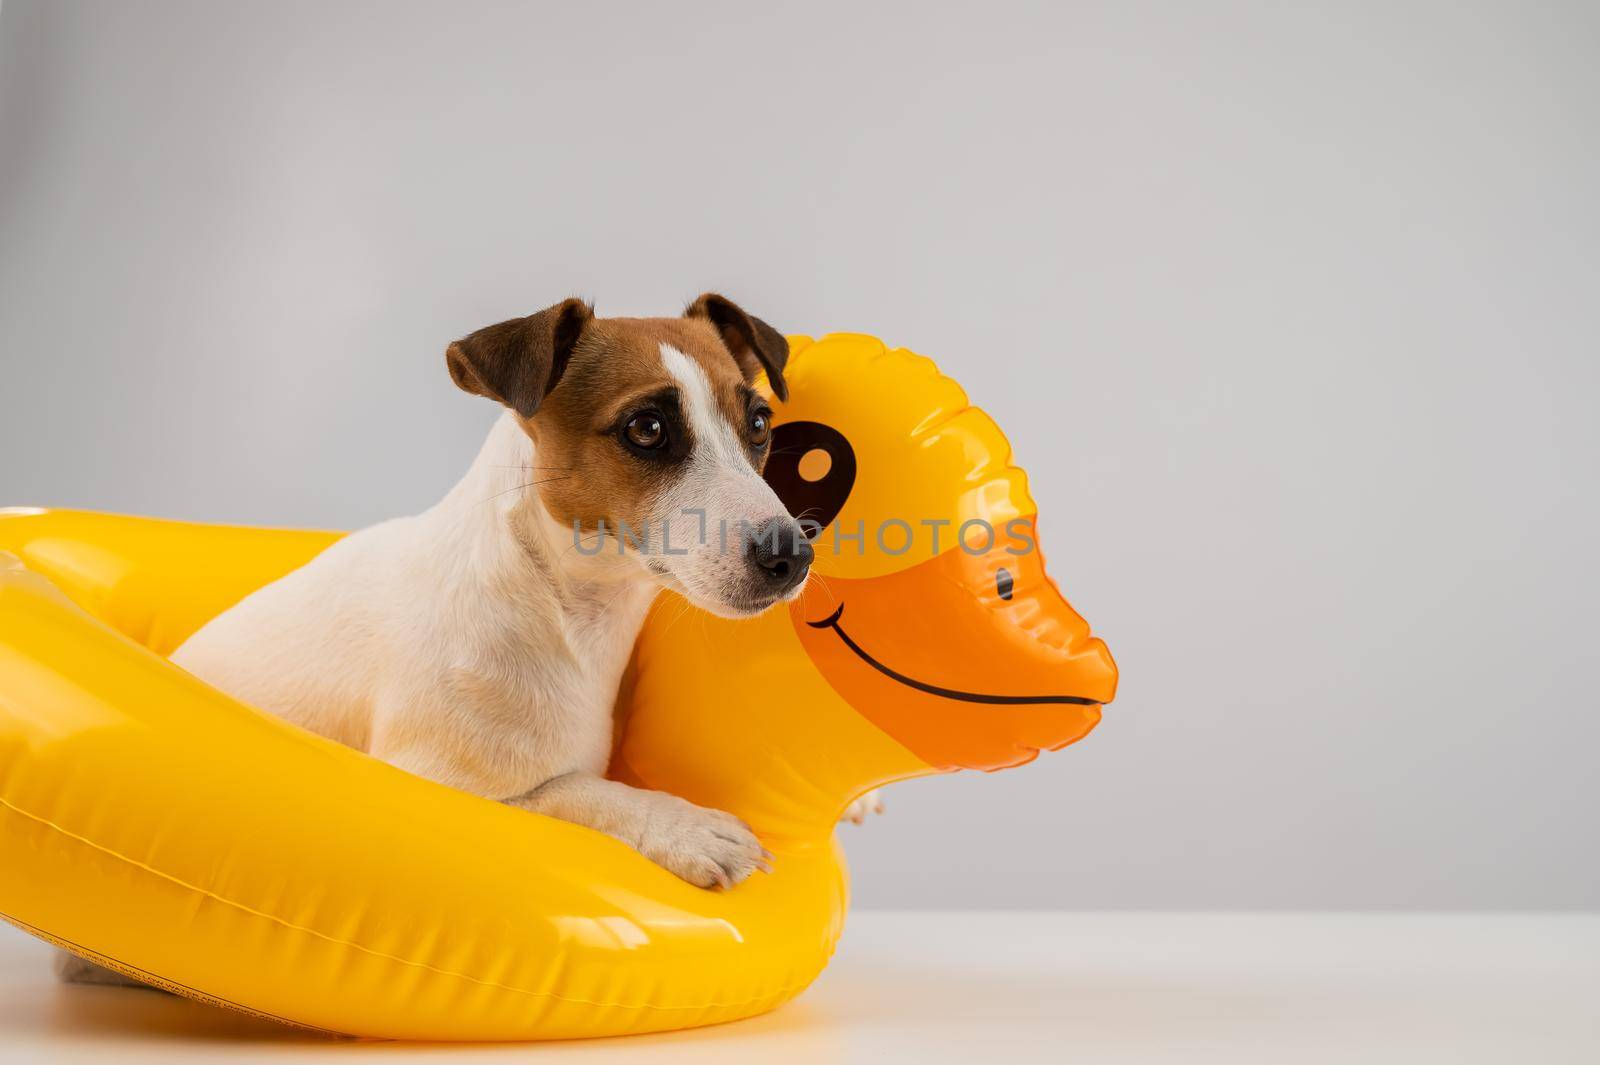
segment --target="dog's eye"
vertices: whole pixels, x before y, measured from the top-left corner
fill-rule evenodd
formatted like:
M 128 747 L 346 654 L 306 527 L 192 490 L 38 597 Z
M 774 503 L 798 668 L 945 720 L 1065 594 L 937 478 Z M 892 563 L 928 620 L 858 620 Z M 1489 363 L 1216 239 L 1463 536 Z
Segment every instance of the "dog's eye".
M 751 413 L 749 421 L 749 441 L 755 446 L 760 447 L 766 444 L 770 436 L 770 412 L 763 410 L 757 410 Z
M 667 433 L 665 425 L 661 417 L 653 412 L 642 412 L 631 417 L 625 425 L 623 435 L 629 444 L 642 450 L 654 450 L 663 446 L 667 441 Z

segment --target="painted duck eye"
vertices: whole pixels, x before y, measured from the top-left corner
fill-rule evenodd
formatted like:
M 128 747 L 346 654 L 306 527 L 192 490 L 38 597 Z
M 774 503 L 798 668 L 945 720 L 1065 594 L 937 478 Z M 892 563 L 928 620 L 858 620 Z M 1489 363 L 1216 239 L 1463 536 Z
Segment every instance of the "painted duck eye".
M 1008 569 L 1001 567 L 996 571 L 996 591 L 1001 600 L 1012 600 L 1014 588 L 1014 577 Z
M 838 431 L 820 422 L 789 422 L 771 431 L 772 447 L 764 471 L 765 478 L 793 517 L 819 532 L 833 522 L 845 505 L 855 482 L 857 466 L 855 454 L 848 440 Z
M 749 421 L 749 439 L 752 445 L 759 447 L 764 446 L 768 441 L 771 435 L 770 420 L 770 411 L 762 410 L 757 410 L 751 413 Z
M 662 418 L 654 412 L 647 411 L 636 414 L 629 419 L 624 428 L 624 436 L 627 442 L 637 449 L 649 451 L 660 448 L 667 443 L 667 432 Z

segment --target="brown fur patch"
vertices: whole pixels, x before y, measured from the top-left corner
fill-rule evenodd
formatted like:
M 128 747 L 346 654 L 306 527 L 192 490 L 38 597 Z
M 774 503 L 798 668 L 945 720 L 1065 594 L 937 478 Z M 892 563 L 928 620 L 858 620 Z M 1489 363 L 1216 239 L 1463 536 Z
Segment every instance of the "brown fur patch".
M 788 342 L 782 334 L 764 321 L 748 314 L 736 304 L 719 294 L 708 292 L 696 298 L 685 310 L 684 318 L 706 321 L 714 327 L 748 380 L 763 371 L 767 374 L 769 386 L 779 400 L 788 400 L 788 389 L 783 373 L 788 358 Z
M 521 419 L 537 448 L 541 497 L 556 520 L 593 531 L 602 519 L 613 534 L 622 522 L 632 529 L 644 529 L 661 494 L 671 485 L 679 466 L 641 460 L 618 443 L 617 425 L 650 395 L 678 387 L 661 360 L 661 345 L 669 344 L 696 362 L 705 373 L 721 413 L 739 431 L 747 418 L 749 384 L 716 327 L 701 318 L 615 318 L 591 320 L 573 351 L 559 385 L 550 392 L 534 417 Z M 752 450 L 752 461 L 758 470 L 765 453 Z
M 580 300 L 572 298 L 532 315 L 484 327 L 450 345 L 445 353 L 451 377 L 462 390 L 494 399 L 526 418 L 535 414 L 545 395 L 558 384 L 574 347 L 592 319 L 592 307 Z

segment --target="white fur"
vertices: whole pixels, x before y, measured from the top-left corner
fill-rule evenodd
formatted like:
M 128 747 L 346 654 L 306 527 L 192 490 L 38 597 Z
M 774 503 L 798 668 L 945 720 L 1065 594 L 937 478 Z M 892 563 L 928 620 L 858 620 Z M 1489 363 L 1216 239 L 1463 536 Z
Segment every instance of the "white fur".
M 715 401 L 709 380 L 699 363 L 671 345 L 661 344 L 662 363 L 678 385 L 683 411 L 696 443 L 678 482 L 660 501 L 657 523 L 665 531 L 674 551 L 683 547 L 685 554 L 659 554 L 654 561 L 666 584 L 710 610 L 727 617 L 757 613 L 771 605 L 772 599 L 748 601 L 741 597 L 748 585 L 748 566 L 742 548 L 748 531 L 768 520 L 789 518 L 785 506 L 752 465 L 741 440 L 743 426 L 732 426 Z M 796 586 L 786 598 L 800 594 Z

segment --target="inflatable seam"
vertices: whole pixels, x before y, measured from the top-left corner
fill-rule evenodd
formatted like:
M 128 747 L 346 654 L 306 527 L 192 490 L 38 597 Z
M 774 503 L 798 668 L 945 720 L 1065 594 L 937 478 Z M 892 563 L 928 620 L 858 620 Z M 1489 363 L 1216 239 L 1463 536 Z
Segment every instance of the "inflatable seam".
M 602 1001 L 519 987 L 481 978 L 381 951 L 310 928 L 258 910 L 193 884 L 82 836 L 48 819 L 21 808 L 0 795 L 0 805 L 25 818 L 47 827 L 72 840 L 202 896 L 289 929 L 390 961 L 476 984 L 540 998 L 546 998 L 569 1003 L 610 1008 L 674 1011 L 740 1008 L 769 999 L 796 994 L 812 981 L 807 980 L 737 1001 L 716 1001 L 685 1005 L 667 1005 Z

